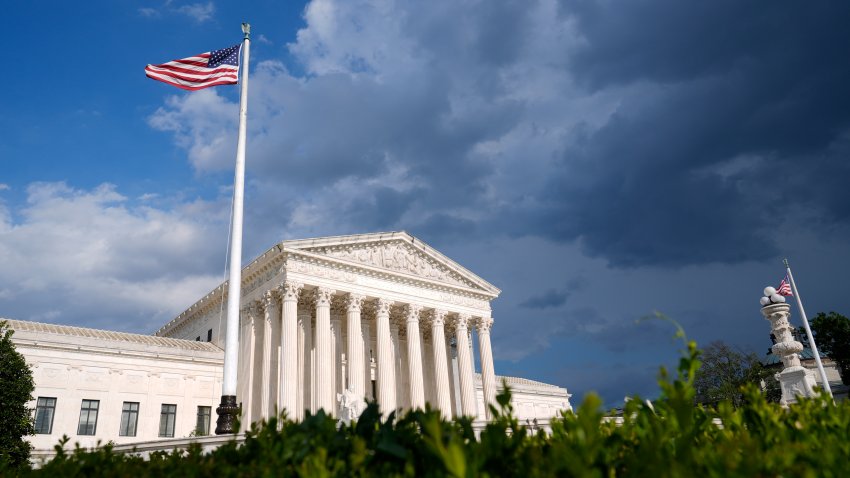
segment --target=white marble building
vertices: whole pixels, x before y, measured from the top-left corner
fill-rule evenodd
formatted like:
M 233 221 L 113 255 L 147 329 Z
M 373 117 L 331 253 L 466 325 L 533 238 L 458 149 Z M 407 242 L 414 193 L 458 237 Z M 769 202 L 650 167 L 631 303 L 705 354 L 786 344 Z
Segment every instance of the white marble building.
M 489 306 L 500 290 L 404 231 L 286 241 L 275 245 L 244 268 L 237 396 L 243 407 L 243 423 L 259 420 L 285 408 L 290 417 L 302 418 L 306 410 L 326 409 L 338 415 L 338 393 L 377 400 L 384 413 L 429 405 L 447 417 L 470 415 L 485 421 L 503 380 L 514 390 L 513 403 L 520 418 L 545 420 L 570 406 L 567 389 L 529 380 L 495 375 L 489 331 L 495 323 Z M 63 433 L 84 445 L 110 440 L 120 443 L 207 433 L 215 426 L 215 408 L 220 397 L 225 323 L 223 309 L 227 288 L 223 283 L 151 336 L 15 321 L 10 321 L 17 346 L 34 368 L 36 384 L 33 406 L 41 433 L 32 439 L 36 449 L 50 448 Z

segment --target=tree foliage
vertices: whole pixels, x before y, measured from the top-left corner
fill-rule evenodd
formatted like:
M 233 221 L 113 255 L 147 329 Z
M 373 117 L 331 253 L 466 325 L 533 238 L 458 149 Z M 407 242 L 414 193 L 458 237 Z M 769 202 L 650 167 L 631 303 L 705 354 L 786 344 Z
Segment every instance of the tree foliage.
M 0 321 L 0 467 L 6 466 L 13 468 L 27 465 L 30 457 L 31 445 L 22 437 L 34 434 L 34 430 L 31 413 L 26 404 L 32 399 L 34 384 L 31 371 L 23 356 L 16 351 L 11 338 L 13 333 L 5 321 Z
M 846 385 L 850 385 L 850 319 L 833 311 L 827 314 L 820 312 L 811 322 L 811 326 L 818 349 L 830 357 L 837 365 L 842 381 Z
M 371 476 L 480 477 L 490 476 L 523 477 L 621 477 L 766 476 L 844 477 L 850 460 L 850 442 L 845 438 L 850 425 L 850 401 L 836 403 L 822 398 L 803 400 L 787 409 L 766 401 L 763 393 L 751 384 L 744 388 L 742 405 L 736 408 L 727 400 L 710 409 L 694 404 L 700 353 L 694 342 L 687 342 L 675 378 L 662 369 L 658 378 L 662 396 L 652 404 L 637 398 L 628 402 L 619 423 L 604 416 L 599 398 L 589 394 L 576 413 L 565 413 L 552 421 L 552 434 L 526 429 L 512 413 L 509 390 L 499 395 L 493 419 L 477 438 L 469 419 L 446 421 L 436 411 L 426 410 L 382 418 L 375 403 L 371 403 L 355 423 L 343 425 L 321 412 L 297 423 L 280 417 L 250 428 L 242 445 L 230 442 L 205 455 L 197 444 L 184 451 L 154 454 L 149 460 L 115 453 L 109 445 L 92 451 L 63 449 L 67 439 L 57 447 L 57 456 L 38 470 L 26 470 L 22 475 L 76 477 L 99 476 L 170 476 L 207 477 L 275 476 L 364 477 Z
M 745 353 L 721 341 L 716 341 L 709 344 L 702 352 L 701 358 L 702 364 L 695 377 L 694 385 L 696 393 L 695 402 L 708 406 L 715 406 L 721 402 L 726 401 L 736 408 L 742 406 L 746 398 L 741 388 L 749 383 L 758 386 L 764 386 L 768 401 L 778 401 L 780 394 L 780 390 L 773 371 L 764 366 L 755 353 Z

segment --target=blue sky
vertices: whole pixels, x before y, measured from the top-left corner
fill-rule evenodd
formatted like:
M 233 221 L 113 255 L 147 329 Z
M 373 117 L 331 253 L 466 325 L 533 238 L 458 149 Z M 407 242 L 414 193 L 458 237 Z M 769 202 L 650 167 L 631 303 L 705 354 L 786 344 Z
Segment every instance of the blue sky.
M 761 289 L 783 278 L 782 257 L 790 257 L 809 312 L 850 310 L 846 285 L 850 215 L 850 80 L 848 7 L 844 2 L 745 4 L 731 0 L 691 4 L 672 0 L 606 1 L 431 1 L 196 2 L 17 2 L 4 12 L 12 21 L 0 34 L 7 45 L 0 124 L 0 316 L 150 333 L 216 285 L 222 276 L 235 141 L 237 88 L 223 87 L 188 93 L 145 78 L 143 66 L 237 44 L 241 21 L 250 21 L 253 30 L 246 203 L 245 258 L 249 259 L 282 239 L 406 229 L 504 290 L 493 306 L 496 372 L 560 384 L 578 396 L 595 389 L 612 405 L 628 394 L 654 395 L 657 365 L 675 363 L 678 346 L 668 323 L 636 320 L 658 310 L 679 321 L 700 344 L 720 340 L 762 354 L 769 345 L 769 327 L 757 310 Z

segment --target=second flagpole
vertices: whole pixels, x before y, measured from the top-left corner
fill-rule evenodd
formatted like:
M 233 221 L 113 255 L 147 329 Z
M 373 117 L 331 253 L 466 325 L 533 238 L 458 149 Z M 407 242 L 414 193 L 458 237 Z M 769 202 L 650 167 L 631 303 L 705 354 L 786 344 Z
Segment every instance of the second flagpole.
M 241 266 L 245 167 L 248 79 L 250 48 L 250 25 L 242 22 L 242 29 L 244 36 L 242 50 L 239 119 L 233 199 L 233 215 L 231 235 L 230 267 L 228 285 L 227 311 L 222 390 L 221 402 L 216 411 L 218 415 L 215 433 L 219 435 L 236 433 L 235 424 L 239 411 L 236 394 L 237 385 L 238 343 L 241 296 Z
M 822 381 L 823 386 L 825 390 L 829 395 L 831 399 L 834 399 L 819 353 L 815 343 L 805 311 L 804 311 L 800 295 L 797 288 L 787 258 L 784 262 L 791 287 L 799 309 L 810 346 L 814 356 Z

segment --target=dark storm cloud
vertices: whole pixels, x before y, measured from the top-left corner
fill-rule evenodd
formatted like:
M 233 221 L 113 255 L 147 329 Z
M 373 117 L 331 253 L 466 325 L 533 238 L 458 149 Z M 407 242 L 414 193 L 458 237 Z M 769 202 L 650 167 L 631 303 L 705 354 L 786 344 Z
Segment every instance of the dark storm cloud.
M 518 304 L 521 307 L 535 309 L 542 309 L 559 307 L 564 304 L 569 296 L 568 291 L 561 291 L 553 289 L 550 289 L 539 295 L 533 296 Z
M 273 197 L 258 201 L 276 209 L 258 216 L 283 218 L 277 208 L 299 207 L 290 229 L 309 235 L 318 223 L 332 224 L 334 233 L 370 229 L 406 229 L 437 245 L 491 236 L 542 237 L 564 243 L 577 241 L 586 253 L 616 267 L 746 262 L 774 257 L 779 249 L 774 228 L 785 220 L 828 235 L 833 224 L 850 222 L 850 200 L 845 185 L 850 169 L 846 160 L 850 135 L 850 28 L 844 28 L 850 7 L 845 3 L 680 2 L 665 0 L 622 2 L 563 1 L 558 9 L 546 2 L 394 3 L 385 11 L 373 11 L 371 5 L 335 4 L 335 21 L 325 25 L 323 15 L 312 16 L 290 51 L 308 74 L 295 78 L 281 63 L 267 62 L 256 67 L 253 106 L 262 127 L 251 140 L 252 171 Z M 201 115 L 187 105 L 188 122 L 176 113 L 155 123 L 177 131 L 204 153 L 209 140 L 182 125 L 206 122 L 213 114 Z M 198 166 L 230 168 L 231 153 L 210 159 L 199 153 Z
M 756 260 L 774 256 L 777 248 L 770 228 L 783 218 L 789 204 L 801 205 L 813 218 L 847 220 L 848 193 L 846 183 L 850 170 L 838 151 L 845 152 L 850 123 L 850 29 L 845 27 L 850 9 L 845 2 L 811 5 L 792 2 L 750 5 L 745 2 L 707 2 L 644 1 L 613 5 L 607 2 L 564 2 L 563 11 L 574 18 L 586 44 L 571 58 L 571 71 L 591 91 L 622 91 L 621 105 L 604 126 L 591 132 L 576 131 L 536 208 L 546 212 L 522 211 L 545 236 L 565 240 L 579 239 L 589 255 L 604 257 L 614 266 L 669 265 Z

